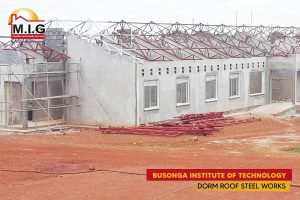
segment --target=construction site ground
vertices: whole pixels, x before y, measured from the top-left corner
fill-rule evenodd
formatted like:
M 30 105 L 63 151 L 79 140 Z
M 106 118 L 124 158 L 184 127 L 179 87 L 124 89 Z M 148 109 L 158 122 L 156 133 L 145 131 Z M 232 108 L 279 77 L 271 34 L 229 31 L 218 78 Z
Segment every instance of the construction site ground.
M 94 200 L 135 199 L 139 200 L 170 199 L 229 199 L 233 200 L 248 199 L 289 199 L 293 200 L 300 199 L 300 154 L 295 151 L 287 151 L 291 148 L 300 147 L 300 119 L 281 119 L 264 117 L 259 121 L 229 126 L 209 136 L 194 136 L 190 135 L 175 137 L 105 134 L 92 129 L 72 129 L 67 131 L 66 136 L 59 133 L 17 133 L 7 134 L 3 132 L 0 137 L 0 199 L 9 200 Z M 197 189 L 197 182 L 177 181 L 150 182 L 146 180 L 145 172 L 147 168 L 293 168 L 293 177 L 291 191 L 286 193 L 274 192 L 207 192 Z

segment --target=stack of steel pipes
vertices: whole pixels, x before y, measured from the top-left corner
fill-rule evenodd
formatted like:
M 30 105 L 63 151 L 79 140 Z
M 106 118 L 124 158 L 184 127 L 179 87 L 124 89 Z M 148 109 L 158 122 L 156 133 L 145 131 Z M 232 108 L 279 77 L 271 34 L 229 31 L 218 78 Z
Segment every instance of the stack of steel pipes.
M 142 135 L 165 136 L 169 136 L 192 135 L 203 135 L 205 136 L 221 129 L 225 126 L 236 124 L 246 123 L 255 121 L 257 119 L 251 118 L 242 120 L 238 119 L 235 119 L 231 117 L 224 117 L 222 112 L 209 112 L 211 113 L 197 114 L 189 114 L 183 115 L 176 117 L 172 120 L 164 122 L 155 123 L 147 125 L 143 125 L 136 127 L 99 127 L 99 130 L 104 133 L 111 134 L 127 134 Z

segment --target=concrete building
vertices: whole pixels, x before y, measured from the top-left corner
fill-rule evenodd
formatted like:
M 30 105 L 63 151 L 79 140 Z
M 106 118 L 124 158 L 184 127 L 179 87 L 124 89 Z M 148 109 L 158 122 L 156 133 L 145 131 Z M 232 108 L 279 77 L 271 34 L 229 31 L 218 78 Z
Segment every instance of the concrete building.
M 45 40 L 40 48 L 21 48 L 33 45 L 21 44 L 14 48 L 26 55 L 26 63 L 19 64 L 9 63 L 2 63 L 1 70 L 0 97 L 4 100 L 1 103 L 1 125 L 5 127 L 20 127 L 24 128 L 42 125 L 46 121 L 56 124 L 62 123 L 71 124 L 100 125 L 136 125 L 167 120 L 182 114 L 218 111 L 229 111 L 249 109 L 266 104 L 281 101 L 290 101 L 295 103 L 300 100 L 299 47 L 300 40 L 298 28 L 290 27 L 217 26 L 198 24 L 160 24 L 156 23 L 96 22 L 91 26 L 91 22 L 73 22 L 73 28 L 52 27 L 54 23 L 49 23 L 48 29 Z M 102 29 L 97 32 L 90 28 L 99 24 L 103 25 Z

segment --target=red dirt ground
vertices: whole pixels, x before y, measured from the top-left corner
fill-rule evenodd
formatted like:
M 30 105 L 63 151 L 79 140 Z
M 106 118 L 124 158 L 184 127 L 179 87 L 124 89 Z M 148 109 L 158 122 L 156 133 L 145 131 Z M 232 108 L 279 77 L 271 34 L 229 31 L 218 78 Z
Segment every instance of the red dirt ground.
M 209 136 L 183 136 L 170 138 L 155 136 L 105 135 L 93 130 L 84 129 L 69 131 L 65 136 L 57 134 L 13 134 L 0 136 L 0 177 L 0 199 L 7 200 L 54 200 L 137 199 L 169 199 L 274 199 L 300 199 L 300 187 L 291 187 L 291 192 L 287 193 L 257 192 L 206 192 L 198 190 L 195 185 L 191 186 L 194 182 L 147 182 L 144 175 L 124 174 L 113 172 L 99 172 L 95 170 L 104 169 L 117 170 L 144 174 L 147 168 L 293 168 L 293 184 L 300 184 L 300 154 L 284 151 L 284 149 L 300 145 L 300 121 L 294 120 L 284 120 L 265 118 L 256 122 L 231 126 Z M 4 170 L 56 172 L 60 173 L 86 171 L 96 171 L 91 173 L 58 175 L 24 172 L 5 172 Z

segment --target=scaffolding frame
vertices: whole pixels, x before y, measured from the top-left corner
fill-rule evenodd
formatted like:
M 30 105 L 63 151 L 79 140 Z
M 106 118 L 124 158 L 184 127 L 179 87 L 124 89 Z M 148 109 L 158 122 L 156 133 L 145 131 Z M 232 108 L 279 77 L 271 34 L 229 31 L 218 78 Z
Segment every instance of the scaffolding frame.
M 13 72 L 12 67 L 8 65 L 7 68 L 7 73 L 1 73 L 0 75 L 6 75 L 9 86 L 10 93 L 5 89 L 4 93 L 5 96 L 10 95 L 10 101 L 9 103 L 6 97 L 5 100 L 1 105 L 1 113 L 5 111 L 6 127 L 13 128 L 21 125 L 22 128 L 28 128 L 28 112 L 32 112 L 32 121 L 35 122 L 35 125 L 30 127 L 38 131 L 39 125 L 38 111 L 42 111 L 42 113 L 46 114 L 48 131 L 50 131 L 53 124 L 59 131 L 63 133 L 63 128 L 59 124 L 53 117 L 51 113 L 54 109 L 63 109 L 61 121 L 65 123 L 66 108 L 70 107 L 79 106 L 78 99 L 78 95 L 66 95 L 66 82 L 67 74 L 78 73 L 78 68 L 74 71 L 66 71 L 49 71 L 49 65 L 46 63 L 37 63 L 35 64 L 30 64 L 33 68 L 32 72 L 28 73 L 23 73 Z M 19 102 L 20 109 L 13 109 L 11 100 L 13 99 L 13 86 L 14 82 L 20 84 L 21 88 L 21 98 Z M 51 84 L 51 80 L 61 80 L 61 95 L 51 95 L 49 85 Z M 39 97 L 36 86 L 40 78 L 41 81 L 46 83 L 46 96 Z M 14 112 L 20 113 L 20 118 L 21 124 L 15 124 L 12 117 L 8 117 Z M 63 102 L 60 104 L 56 104 L 52 105 L 52 100 L 56 100 L 59 99 Z M 28 106 L 30 101 L 37 105 L 29 108 Z M 39 72 L 38 67 L 43 66 L 46 68 L 44 70 Z M 29 82 L 32 87 L 32 88 L 27 87 Z M 2 104 L 5 103 L 4 110 Z M 53 77 L 55 78 L 60 77 L 57 79 L 52 79 Z M 26 98 L 29 94 L 30 98 Z

